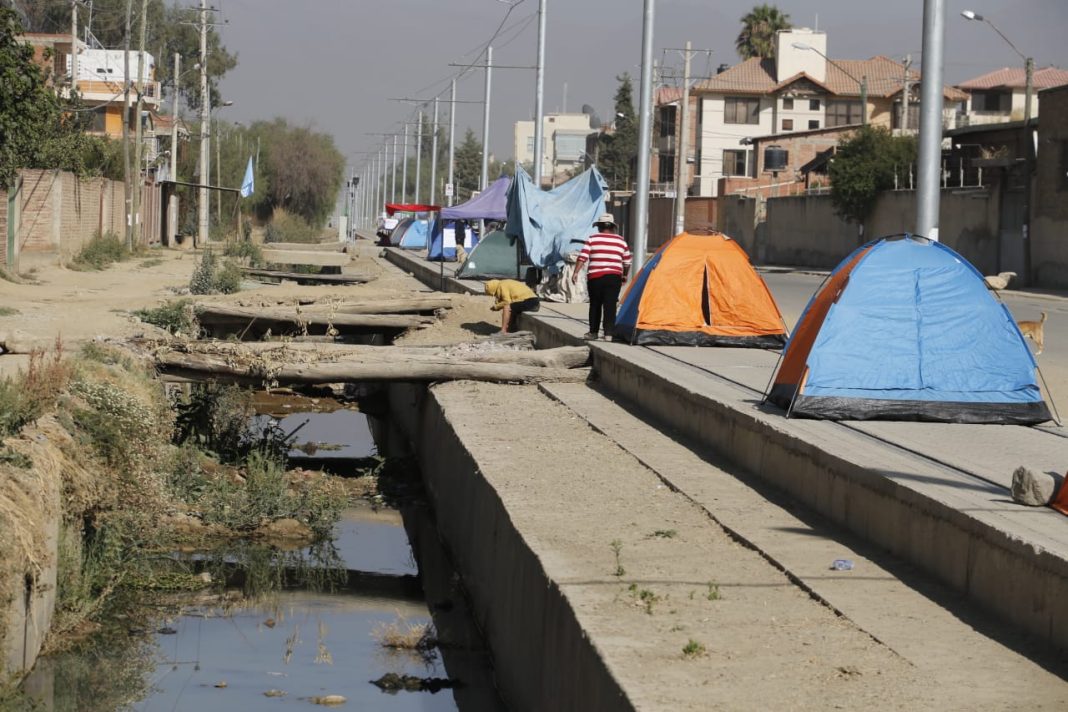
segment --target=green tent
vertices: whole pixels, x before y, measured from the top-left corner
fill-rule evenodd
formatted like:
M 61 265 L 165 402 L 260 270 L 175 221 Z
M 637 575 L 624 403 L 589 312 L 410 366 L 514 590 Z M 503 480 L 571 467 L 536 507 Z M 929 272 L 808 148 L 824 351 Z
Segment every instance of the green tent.
M 489 233 L 481 239 L 468 255 L 466 260 L 456 272 L 456 277 L 460 279 L 480 279 L 503 278 L 521 279 L 518 256 L 519 247 L 517 238 L 511 237 L 498 229 Z

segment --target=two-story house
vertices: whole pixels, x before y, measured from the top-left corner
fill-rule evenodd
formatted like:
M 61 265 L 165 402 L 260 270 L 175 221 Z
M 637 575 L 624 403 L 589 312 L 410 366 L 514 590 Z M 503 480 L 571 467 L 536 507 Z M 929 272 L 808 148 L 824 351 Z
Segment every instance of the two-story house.
M 757 178 L 763 167 L 754 145 L 766 144 L 769 137 L 807 134 L 806 143 L 812 146 L 811 133 L 827 131 L 832 146 L 848 127 L 858 127 L 865 122 L 896 129 L 903 125 L 901 103 L 905 84 L 916 86 L 920 75 L 905 64 L 883 56 L 862 60 L 832 60 L 826 57 L 827 34 L 802 27 L 777 33 L 775 59 L 751 58 L 731 67 L 722 67 L 718 74 L 696 85 L 692 91 L 696 117 L 693 156 L 695 170 L 689 190 L 690 195 L 718 196 L 721 178 Z M 910 86 L 909 111 L 903 126 L 916 126 L 918 91 Z M 947 86 L 945 94 L 950 113 L 956 113 L 955 103 L 966 99 L 965 93 Z
M 557 113 L 544 115 L 543 122 L 542 176 L 544 184 L 555 185 L 589 165 L 587 151 L 587 138 L 599 130 L 591 126 L 591 116 L 584 113 Z M 518 164 L 529 167 L 534 162 L 535 121 L 516 121 L 514 128 L 514 156 Z
M 968 80 L 957 86 L 969 94 L 962 124 L 969 125 L 1000 123 L 1023 120 L 1025 111 L 1026 81 L 1025 69 L 1019 66 L 996 70 Z M 1068 70 L 1050 66 L 1033 71 L 1032 117 L 1038 116 L 1039 111 L 1038 102 L 1039 92 L 1043 90 L 1068 85 Z

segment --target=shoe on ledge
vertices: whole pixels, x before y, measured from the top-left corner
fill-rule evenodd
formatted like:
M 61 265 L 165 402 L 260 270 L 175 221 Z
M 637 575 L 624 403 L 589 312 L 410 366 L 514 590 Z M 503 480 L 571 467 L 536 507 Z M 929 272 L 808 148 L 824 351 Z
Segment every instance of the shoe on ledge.
M 595 333 L 591 332 L 586 332 L 581 338 L 588 341 L 593 340 L 597 340 L 599 336 Z

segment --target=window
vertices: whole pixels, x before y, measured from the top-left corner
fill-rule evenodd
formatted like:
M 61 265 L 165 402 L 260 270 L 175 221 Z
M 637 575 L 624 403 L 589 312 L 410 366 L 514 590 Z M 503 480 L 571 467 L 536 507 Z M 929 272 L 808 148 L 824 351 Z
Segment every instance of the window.
M 808 129 L 812 130 L 820 128 L 820 123 L 818 119 L 813 120 L 808 120 Z
M 527 137 L 527 141 L 526 150 L 527 153 L 532 155 L 534 152 L 534 136 L 529 136 L 531 137 Z
M 91 111 L 92 118 L 89 131 L 100 133 L 104 133 L 106 130 L 106 107 L 102 106 L 98 106 Z
M 826 111 L 826 127 L 832 127 L 862 123 L 862 116 L 861 103 L 858 101 L 828 101 Z
M 793 119 L 782 119 L 782 131 L 792 131 L 794 127 L 793 124 Z
M 794 102 L 793 98 L 784 98 L 782 101 L 782 109 L 788 111 L 794 109 Z
M 819 111 L 821 107 L 821 99 L 810 99 L 809 102 L 809 111 Z
M 724 150 L 722 161 L 722 174 L 726 176 L 747 176 L 747 157 L 748 151 L 742 150 Z
M 659 137 L 670 137 L 675 135 L 676 129 L 676 106 L 665 106 L 660 109 L 660 126 Z
M 908 113 L 907 128 L 911 130 L 918 130 L 919 126 L 919 104 L 914 102 L 909 104 Z M 894 110 L 892 116 L 892 129 L 901 129 L 900 112 L 900 101 L 894 104 Z
M 760 102 L 759 98 L 739 98 L 727 97 L 725 101 L 724 122 L 728 124 L 759 124 L 759 116 Z
M 675 158 L 673 154 L 660 154 L 658 164 L 659 175 L 658 173 L 659 182 L 664 183 L 670 183 L 674 182 L 675 172 Z
M 1064 191 L 1068 191 L 1068 141 L 1062 140 L 1061 145 L 1060 179 L 1059 184 L 1059 190 Z
M 561 161 L 579 161 L 583 154 L 586 146 L 586 136 L 582 134 L 567 134 L 557 131 L 554 136 L 555 142 L 556 160 Z
M 1011 112 L 1011 93 L 1006 92 L 984 91 L 978 91 L 972 93 L 972 110 L 978 112 L 984 112 L 1007 113 Z

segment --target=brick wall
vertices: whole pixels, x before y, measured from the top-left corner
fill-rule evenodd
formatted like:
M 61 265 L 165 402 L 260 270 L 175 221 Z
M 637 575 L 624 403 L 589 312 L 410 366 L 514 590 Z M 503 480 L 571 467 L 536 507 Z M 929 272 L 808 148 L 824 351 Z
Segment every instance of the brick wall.
M 68 262 L 98 233 L 124 235 L 125 201 L 123 183 L 100 178 L 81 179 L 69 173 L 50 170 L 22 170 L 21 210 L 17 234 L 18 254 Z M 141 244 L 157 244 L 160 240 L 160 187 L 154 184 L 147 184 L 142 194 Z M 3 207 L 6 213 L 6 196 Z

